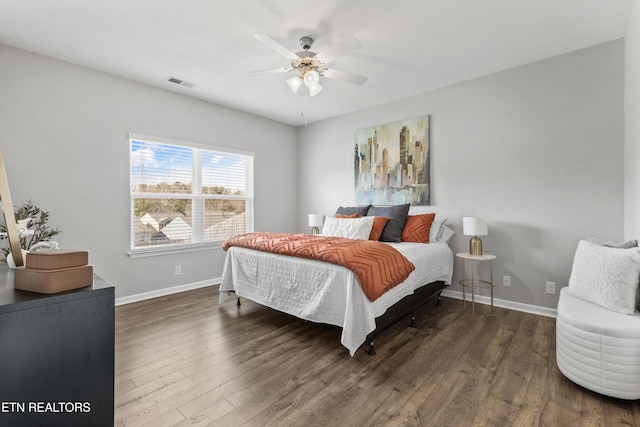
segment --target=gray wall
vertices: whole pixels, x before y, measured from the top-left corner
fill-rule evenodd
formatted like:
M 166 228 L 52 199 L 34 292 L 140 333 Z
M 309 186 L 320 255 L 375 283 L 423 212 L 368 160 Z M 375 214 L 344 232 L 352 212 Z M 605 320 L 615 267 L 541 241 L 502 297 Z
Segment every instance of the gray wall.
M 237 111 L 6 46 L 0 44 L 0 148 L 4 155 L 14 205 L 20 205 L 29 198 L 51 213 L 50 223 L 64 231 L 57 239 L 64 248 L 88 249 L 96 272 L 116 285 L 116 297 L 123 297 L 221 277 L 224 252 L 218 249 L 130 260 L 126 254 L 129 249 L 129 151 L 128 132 L 132 132 L 218 146 L 234 147 L 255 152 L 255 230 L 295 231 L 297 135 L 293 127 Z M 174 276 L 175 264 L 182 265 L 182 276 Z
M 619 40 L 408 98 L 367 110 L 315 123 L 299 129 L 300 207 L 298 218 L 300 229 L 306 229 L 306 213 L 332 214 L 337 206 L 353 204 L 353 149 L 354 130 L 426 114 L 431 115 L 431 153 L 433 206 L 412 208 L 411 213 L 434 212 L 445 217 L 456 232 L 450 244 L 454 251 L 468 251 L 468 237 L 462 236 L 461 217 L 480 216 L 489 220 L 489 235 L 483 239 L 485 252 L 496 254 L 497 298 L 551 308 L 557 305 L 557 295 L 545 295 L 545 281 L 556 281 L 559 288 L 567 283 L 577 241 L 592 235 L 616 239 L 623 239 L 624 59 L 624 42 Z M 501 287 L 503 274 L 512 276 L 512 288 Z M 453 280 L 458 280 L 458 266 Z M 452 290 L 461 290 L 456 283 Z
M 256 203 L 256 230 L 307 231 L 307 213 L 332 214 L 336 206 L 353 203 L 353 133 L 357 129 L 425 114 L 431 114 L 433 206 L 412 208 L 412 213 L 435 211 L 446 218 L 457 234 L 450 243 L 454 251 L 466 251 L 468 238 L 461 235 L 461 216 L 484 216 L 489 220 L 490 234 L 484 238 L 486 252 L 497 254 L 496 276 L 512 275 L 512 288 L 496 287 L 496 298 L 554 308 L 558 297 L 544 294 L 545 280 L 566 284 L 577 240 L 592 234 L 617 239 L 637 237 L 639 177 L 629 172 L 638 169 L 638 124 L 628 118 L 624 145 L 623 98 L 626 93 L 627 118 L 640 105 L 636 80 L 630 84 L 629 69 L 638 66 L 638 56 L 629 50 L 630 43 L 638 44 L 638 11 L 636 6 L 627 41 L 627 90 L 624 86 L 624 43 L 617 41 L 598 46 L 296 129 L 265 119 L 5 46 L 0 44 L 0 147 L 6 159 L 14 205 L 31 198 L 52 214 L 50 222 L 65 231 L 58 239 L 64 247 L 89 249 L 97 272 L 116 284 L 118 298 L 220 277 L 223 253 L 215 250 L 129 260 L 128 131 L 255 151 Z M 173 276 L 173 265 L 182 264 L 183 275 Z M 623 153 L 626 149 L 627 172 L 623 183 Z M 623 231 L 625 200 L 627 231 Z
M 624 168 L 625 174 L 625 239 L 640 239 L 640 3 L 635 1 L 631 14 L 625 39 L 625 164 Z

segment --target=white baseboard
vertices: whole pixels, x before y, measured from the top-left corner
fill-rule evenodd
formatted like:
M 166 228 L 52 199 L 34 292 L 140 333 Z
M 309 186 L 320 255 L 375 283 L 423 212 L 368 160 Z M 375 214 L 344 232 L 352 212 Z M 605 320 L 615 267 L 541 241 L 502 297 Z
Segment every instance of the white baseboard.
M 196 289 L 221 283 L 221 277 L 211 279 L 157 290 L 114 299 L 117 307 L 118 306 L 177 293 Z M 494 306 L 555 318 L 558 315 L 556 309 L 554 309 L 527 304 L 494 298 Z M 462 300 L 463 298 L 462 292 L 446 289 L 442 292 L 442 296 Z M 490 297 L 482 295 L 476 295 L 475 298 L 476 303 L 490 305 Z M 471 297 L 467 297 L 469 301 Z
M 145 300 L 164 296 L 177 293 L 196 289 L 221 283 L 221 278 L 214 278 L 212 279 L 190 283 L 173 287 L 156 290 L 115 299 L 115 306 L 123 305 Z
M 557 318 L 557 310 L 550 308 L 521 303 L 517 302 L 494 298 L 494 306 L 543 316 Z M 456 291 L 447 289 L 443 291 L 442 296 L 448 297 L 461 300 L 463 299 L 463 295 L 461 291 Z M 482 295 L 475 295 L 475 302 L 487 305 L 490 305 L 491 301 L 490 297 Z M 467 294 L 467 301 L 470 301 L 470 296 Z

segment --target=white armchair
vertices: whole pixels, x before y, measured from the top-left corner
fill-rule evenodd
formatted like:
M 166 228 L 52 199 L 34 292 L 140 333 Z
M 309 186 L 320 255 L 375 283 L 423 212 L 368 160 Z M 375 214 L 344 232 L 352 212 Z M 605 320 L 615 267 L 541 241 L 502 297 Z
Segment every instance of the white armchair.
M 568 287 L 561 289 L 557 311 L 556 334 L 556 357 L 559 370 L 569 379 L 579 385 L 601 394 L 623 399 L 640 399 L 640 314 L 636 308 L 636 296 L 640 274 L 640 251 L 637 247 L 621 249 L 602 246 L 591 242 L 581 241 L 577 248 Z

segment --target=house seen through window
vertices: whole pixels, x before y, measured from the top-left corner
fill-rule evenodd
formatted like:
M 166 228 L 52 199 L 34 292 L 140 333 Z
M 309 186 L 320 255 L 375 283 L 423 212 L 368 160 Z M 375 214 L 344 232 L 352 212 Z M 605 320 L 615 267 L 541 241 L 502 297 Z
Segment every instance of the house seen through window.
M 253 154 L 238 151 L 192 145 L 171 140 L 130 135 L 131 248 L 140 250 L 172 246 L 205 244 L 209 242 L 220 242 L 233 235 L 253 231 Z

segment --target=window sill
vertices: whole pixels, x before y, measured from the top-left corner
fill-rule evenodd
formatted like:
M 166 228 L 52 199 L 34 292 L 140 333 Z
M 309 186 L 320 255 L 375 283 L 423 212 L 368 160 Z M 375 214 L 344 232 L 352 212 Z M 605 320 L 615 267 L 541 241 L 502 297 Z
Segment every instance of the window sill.
M 181 245 L 160 247 L 146 248 L 132 249 L 126 253 L 132 259 L 142 258 L 158 256 L 171 255 L 179 253 L 184 253 L 209 250 L 221 250 L 221 241 L 219 242 L 214 242 L 200 243 L 185 245 Z

